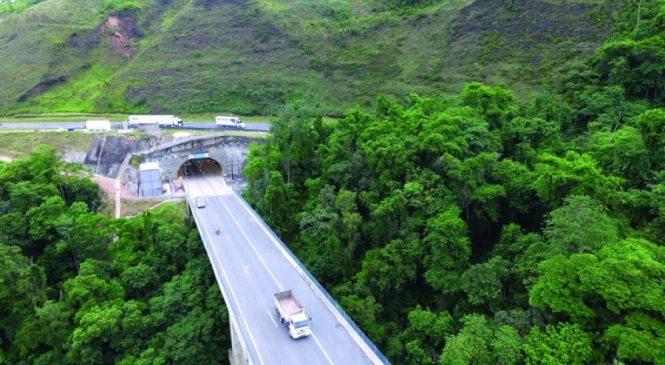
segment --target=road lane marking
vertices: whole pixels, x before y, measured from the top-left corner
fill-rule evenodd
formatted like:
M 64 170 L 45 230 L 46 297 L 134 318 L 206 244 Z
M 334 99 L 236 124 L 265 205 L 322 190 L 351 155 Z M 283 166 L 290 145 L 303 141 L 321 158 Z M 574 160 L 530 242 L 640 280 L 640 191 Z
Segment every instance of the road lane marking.
M 314 339 L 317 345 L 321 350 L 325 357 L 328 361 L 330 364 L 334 365 L 334 363 L 331 359 L 328 354 L 320 343 L 316 337 L 313 332 L 312 332 L 310 336 Z
M 244 324 L 247 332 L 254 347 L 258 357 L 261 364 L 266 364 L 262 357 L 257 344 L 252 333 L 244 315 L 238 299 L 235 293 L 231 287 L 231 283 L 222 264 L 221 258 L 219 256 L 216 249 L 212 243 L 213 242 L 209 233 L 205 225 L 202 228 L 204 232 L 210 243 L 209 247 L 210 246 L 225 279 L 228 284 L 228 288 L 236 304 L 236 306 Z
M 263 258 L 256 249 L 253 244 L 251 239 L 247 235 L 243 229 L 226 204 L 223 198 L 218 197 L 220 200 L 224 208 L 236 225 L 238 229 L 248 243 L 250 247 L 262 264 L 273 280 L 276 284 L 280 291 L 284 291 L 284 288 L 269 268 Z
M 272 316 L 271 311 L 268 310 L 266 311 L 271 320 L 276 328 L 278 327 L 277 323 L 276 322 Z
M 249 275 L 248 267 L 249 269 L 249 267 L 245 265 L 241 266 L 243 267 L 243 269 L 246 273 L 247 274 Z

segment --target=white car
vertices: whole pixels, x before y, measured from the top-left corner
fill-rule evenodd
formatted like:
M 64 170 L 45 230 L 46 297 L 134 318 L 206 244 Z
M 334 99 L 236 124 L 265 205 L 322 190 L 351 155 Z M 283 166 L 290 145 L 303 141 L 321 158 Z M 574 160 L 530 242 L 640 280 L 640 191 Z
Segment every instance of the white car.
M 201 197 L 197 197 L 195 200 L 196 207 L 199 208 L 205 208 L 205 200 Z

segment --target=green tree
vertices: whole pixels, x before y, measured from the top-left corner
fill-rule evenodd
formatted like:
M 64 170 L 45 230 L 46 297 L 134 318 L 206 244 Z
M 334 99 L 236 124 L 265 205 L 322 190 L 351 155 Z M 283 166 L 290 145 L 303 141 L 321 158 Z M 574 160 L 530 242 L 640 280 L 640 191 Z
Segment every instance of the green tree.
M 358 274 L 358 279 L 364 283 L 379 300 L 385 300 L 391 297 L 401 296 L 407 288 L 414 284 L 419 264 L 422 260 L 421 255 L 420 242 L 415 240 L 407 242 L 400 240 L 393 240 L 385 246 L 381 248 L 373 249 L 367 251 L 362 262 L 362 269 Z
M 445 293 L 454 292 L 460 289 L 459 273 L 467 263 L 470 256 L 470 244 L 467 235 L 467 227 L 465 223 L 459 216 L 460 212 L 457 207 L 451 207 L 428 220 L 426 234 L 424 241 L 425 246 L 424 253 L 425 279 L 432 287 Z
M 503 281 L 508 277 L 508 262 L 499 256 L 496 256 L 484 263 L 473 265 L 465 271 L 461 278 L 461 288 L 467 295 L 469 302 L 474 305 L 481 305 L 483 304 L 491 306 L 496 305 L 505 295 Z
M 586 85 L 579 96 L 577 112 L 576 114 L 578 133 L 586 129 L 597 131 L 610 131 L 615 130 L 628 119 L 641 113 L 648 108 L 647 103 L 642 101 L 627 98 L 625 90 L 623 87 L 616 85 L 604 86 Z
M 37 206 L 42 202 L 49 197 L 54 196 L 59 194 L 55 185 L 48 183 L 40 183 L 25 181 L 14 183 L 9 186 L 9 195 L 11 207 L 19 212 L 24 213 L 33 207 Z
M 647 179 L 649 174 L 650 166 L 649 156 L 640 132 L 636 129 L 630 126 L 625 126 L 614 132 L 599 132 L 592 134 L 589 149 L 594 158 L 605 171 L 609 174 L 622 177 L 631 183 L 632 186 L 637 186 Z
M 407 312 L 408 323 L 404 331 L 398 335 L 391 338 L 388 350 L 384 353 L 395 363 L 418 364 L 423 364 L 427 363 L 432 364 L 436 363 L 444 343 L 446 336 L 453 334 L 453 317 L 446 311 L 437 312 L 429 309 L 423 309 L 418 305 Z
M 607 244 L 594 254 L 585 253 L 572 255 L 568 257 L 559 256 L 545 261 L 540 265 L 543 275 L 530 292 L 530 304 L 537 308 L 564 314 L 576 322 L 591 326 L 601 331 L 614 347 L 621 352 L 619 356 L 634 360 L 651 361 L 658 356 L 658 351 L 640 352 L 631 347 L 634 339 L 630 334 L 640 336 L 649 344 L 659 344 L 663 337 L 661 316 L 665 313 L 665 279 L 665 252 L 662 247 L 641 239 L 628 239 Z
M 105 302 L 124 298 L 124 291 L 121 285 L 115 280 L 108 281 L 92 273 L 87 274 L 83 273 L 92 265 L 88 262 L 81 263 L 81 273 L 76 277 L 66 280 L 63 284 L 69 305 L 75 308 L 89 308 Z
M 5 245 L 0 242 L 0 341 L 12 341 L 21 324 L 23 319 L 32 315 L 32 308 L 44 302 L 45 298 L 46 281 L 43 269 L 32 263 L 23 255 L 18 247 Z
M 52 362 L 65 363 L 64 357 L 68 349 L 68 345 L 67 340 L 71 334 L 74 328 L 72 319 L 74 312 L 68 307 L 64 301 L 56 302 L 48 300 L 40 307 L 35 308 L 35 312 L 33 317 L 25 320 L 17 333 L 14 341 L 14 345 L 18 350 L 18 354 L 22 358 L 37 364 L 47 363 Z
M 580 154 L 570 151 L 562 158 L 546 153 L 541 154 L 535 166 L 535 179 L 533 186 L 538 196 L 553 208 L 562 203 L 564 198 L 570 195 L 589 195 L 603 202 L 609 200 L 620 187 L 621 179 L 613 176 L 608 177 L 603 175 L 593 158 L 587 154 Z
M 578 324 L 560 323 L 557 326 L 547 325 L 544 333 L 537 327 L 533 327 L 529 335 L 526 336 L 523 348 L 526 355 L 526 364 L 540 364 L 544 365 L 549 364 L 553 365 L 566 364 L 586 364 L 592 358 L 592 347 L 591 338 Z
M 199 308 L 195 308 L 185 315 L 178 321 L 168 328 L 165 334 L 165 339 L 163 351 L 166 362 L 184 364 L 218 363 L 227 359 L 225 351 L 211 351 L 208 349 L 220 346 L 217 342 L 218 338 L 214 332 L 214 320 L 210 313 L 206 313 Z
M 463 318 L 463 327 L 458 334 L 447 338 L 445 347 L 440 357 L 439 364 L 444 365 L 450 364 L 455 365 L 486 364 L 494 363 L 504 365 L 521 363 L 521 357 L 520 348 L 522 340 L 516 330 L 509 326 L 498 326 L 486 317 L 481 315 L 468 315 Z
M 591 65 L 598 74 L 600 80 L 611 85 L 620 85 L 625 88 L 627 95 L 636 98 L 641 98 L 662 101 L 665 96 L 661 93 L 665 80 L 665 42 L 660 35 L 639 40 L 626 39 L 610 42 L 602 46 L 593 57 Z
M 467 221 L 472 217 L 482 217 L 492 221 L 498 220 L 500 203 L 506 195 L 505 188 L 501 185 L 496 183 L 490 178 L 497 167 L 497 155 L 488 153 L 482 153 L 467 159 L 453 168 L 449 170 L 448 175 L 456 184 L 455 190 L 459 191 L 459 204 L 464 210 Z
M 637 124 L 642 134 L 643 140 L 645 145 L 648 150 L 650 161 L 654 168 L 659 169 L 665 168 L 665 111 L 662 109 L 652 109 L 641 114 L 635 118 Z
M 503 151 L 509 157 L 521 162 L 530 162 L 534 161 L 537 155 L 537 150 L 544 149 L 548 149 L 554 151 L 558 150 L 561 146 L 560 126 L 558 121 L 549 121 L 539 117 L 534 118 L 516 117 L 509 121 L 502 132 Z
M 115 356 L 117 340 L 121 332 L 121 324 L 123 312 L 117 303 L 101 307 L 97 306 L 91 307 L 82 314 L 78 315 L 77 327 L 72 334 L 71 350 L 67 354 L 67 359 L 73 363 L 88 364 L 110 363 Z
M 651 315 L 637 312 L 627 315 L 624 319 L 624 323 L 620 323 L 612 326 L 607 330 L 604 337 L 616 348 L 617 358 L 623 361 L 634 361 L 639 362 L 644 361 L 660 365 L 665 363 L 665 323 Z
M 383 306 L 379 303 L 371 296 L 367 296 L 361 297 L 356 294 L 342 296 L 339 300 L 340 304 L 354 321 L 361 327 L 374 342 L 380 344 L 385 340 L 386 328 L 386 324 L 381 322 L 380 318 L 383 311 Z
M 462 103 L 479 111 L 487 120 L 491 129 L 502 129 L 507 119 L 513 111 L 515 98 L 512 92 L 503 88 L 486 86 L 476 82 L 467 84 L 461 94 Z
M 563 206 L 550 212 L 544 232 L 545 236 L 550 243 L 566 252 L 571 253 L 594 252 L 606 244 L 618 241 L 620 237 L 616 225 L 607 214 L 603 206 L 590 197 L 576 195 L 565 198 Z

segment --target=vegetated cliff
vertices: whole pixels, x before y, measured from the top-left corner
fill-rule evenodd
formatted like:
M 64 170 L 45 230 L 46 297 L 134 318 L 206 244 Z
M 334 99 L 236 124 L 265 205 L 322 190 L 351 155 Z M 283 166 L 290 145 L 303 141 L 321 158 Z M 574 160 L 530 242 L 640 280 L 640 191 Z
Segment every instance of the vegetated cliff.
M 391 7 L 384 1 L 347 0 L 333 3 L 307 0 L 47 0 L 18 11 L 0 14 L 0 79 L 5 81 L 0 93 L 0 114 L 28 112 L 75 111 L 96 112 L 214 112 L 229 111 L 247 114 L 275 114 L 286 103 L 299 102 L 324 113 L 337 114 L 356 104 L 369 105 L 380 92 L 399 95 L 416 92 L 426 95 L 456 93 L 470 80 L 510 86 L 525 95 L 539 88 L 571 60 L 585 57 L 598 47 L 610 31 L 613 8 L 609 1 L 493 0 L 437 0 L 421 6 Z

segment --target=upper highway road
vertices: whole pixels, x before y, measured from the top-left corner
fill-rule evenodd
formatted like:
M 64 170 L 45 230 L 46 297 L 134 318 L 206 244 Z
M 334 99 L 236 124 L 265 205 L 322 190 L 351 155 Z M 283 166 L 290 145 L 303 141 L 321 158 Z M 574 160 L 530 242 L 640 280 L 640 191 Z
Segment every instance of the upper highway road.
M 353 365 L 388 363 L 382 355 L 374 353 L 350 323 L 322 293 L 321 289 L 311 280 L 278 239 L 255 212 L 235 193 L 225 184 L 222 178 L 201 178 L 187 179 L 185 186 L 192 211 L 231 316 L 235 318 L 245 344 L 246 354 L 252 364 L 293 364 L 314 365 L 346 364 Z M 311 321 L 312 336 L 297 340 L 291 339 L 277 317 L 273 300 L 274 293 L 290 289 L 305 307 Z M 197 208 L 192 202 L 197 196 L 205 196 L 206 208 Z M 217 235 L 215 227 L 218 223 L 222 230 Z
M 4 122 L 0 123 L 0 129 L 18 129 L 22 130 L 49 129 L 85 129 L 85 122 L 78 121 L 80 122 Z M 185 121 L 183 129 L 191 129 L 218 130 L 214 122 L 189 122 Z M 270 131 L 270 123 L 245 123 L 245 129 L 231 129 L 229 130 L 262 131 Z M 111 122 L 113 128 L 122 128 L 122 122 Z

